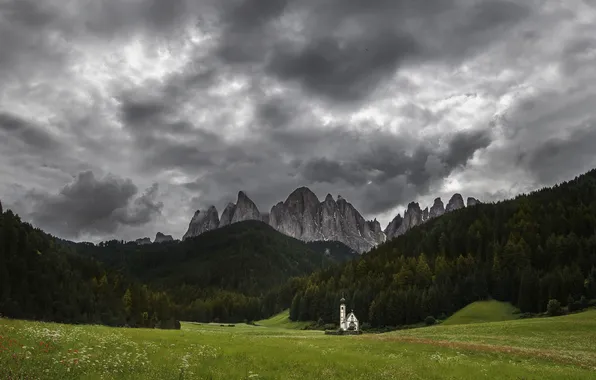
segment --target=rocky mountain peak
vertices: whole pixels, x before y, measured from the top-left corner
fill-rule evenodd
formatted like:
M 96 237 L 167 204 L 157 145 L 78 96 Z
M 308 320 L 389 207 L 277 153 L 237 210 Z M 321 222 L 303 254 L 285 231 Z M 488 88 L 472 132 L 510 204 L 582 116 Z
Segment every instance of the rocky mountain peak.
M 407 211 L 413 210 L 418 211 L 422 210 L 421 209 L 420 206 L 418 202 L 410 202 L 407 207 Z
M 231 219 L 231 223 L 234 223 L 247 220 L 261 220 L 260 212 L 257 207 L 251 199 L 242 191 L 238 192 L 238 197 L 233 214 Z
M 284 203 L 285 206 L 289 208 L 294 212 L 303 213 L 308 210 L 313 212 L 319 204 L 319 200 L 315 194 L 307 187 L 300 187 L 292 192 L 288 197 Z
M 429 218 L 432 218 L 440 216 L 445 213 L 444 205 L 441 199 L 442 198 L 436 198 L 433 204 L 430 209 L 429 214 Z
M 336 199 L 329 193 L 321 203 L 317 197 L 308 187 L 300 187 L 291 192 L 285 201 L 280 201 L 272 207 L 270 213 L 260 213 L 257 207 L 244 191 L 238 191 L 237 203 L 228 203 L 221 215 L 220 220 L 214 205 L 206 211 L 197 211 L 193 217 L 184 238 L 196 235 L 215 228 L 246 220 L 259 220 L 267 223 L 277 230 L 285 234 L 305 241 L 322 240 L 334 240 L 342 242 L 357 251 L 364 252 L 388 239 L 401 235 L 413 227 L 450 211 L 465 207 L 461 194 L 453 194 L 446 208 L 440 198 L 435 198 L 433 205 L 422 210 L 418 202 L 409 202 L 402 218 L 400 213 L 388 224 L 383 232 L 378 220 L 366 221 L 354 206 L 338 194 Z M 468 205 L 479 203 L 476 199 L 469 197 Z
M 467 200 L 467 207 L 470 207 L 476 205 L 480 203 L 476 198 L 472 197 L 468 197 Z
M 404 213 L 403 220 L 399 214 L 387 227 L 385 232 L 387 239 L 391 239 L 401 235 L 411 228 L 422 223 L 423 221 L 423 213 L 418 202 L 410 202 L 407 207 L 407 209 Z
M 163 242 L 172 241 L 174 240 L 172 236 L 170 235 L 166 235 L 160 232 L 157 232 L 154 242 L 157 243 Z
M 219 226 L 220 227 L 231 224 L 235 209 L 236 209 L 236 205 L 235 204 L 230 202 L 226 206 L 222 213 Z
M 458 193 L 455 193 L 451 198 L 448 203 L 445 211 L 448 212 L 454 211 L 458 209 L 464 208 L 465 206 L 462 195 Z
M 183 240 L 192 237 L 197 236 L 207 231 L 215 229 L 219 227 L 219 218 L 217 210 L 215 206 L 211 206 L 205 211 L 197 210 L 194 215 L 190 223 L 187 232 L 183 235 Z
M 393 238 L 401 225 L 403 221 L 402 215 L 398 213 L 396 217 L 388 224 L 384 231 L 384 232 L 387 237 L 387 239 Z
M 135 240 L 135 241 L 138 245 L 142 245 L 151 244 L 151 241 L 149 237 L 143 237 L 145 238 L 140 238 Z
M 378 221 L 366 221 L 356 209 L 339 195 L 336 202 L 331 194 L 327 194 L 323 202 L 320 202 L 316 195 L 309 189 L 304 186 L 293 191 L 288 197 L 285 202 L 276 204 L 271 210 L 269 221 L 270 225 L 279 231 L 288 235 L 305 241 L 322 240 L 332 240 L 341 241 L 356 251 L 363 252 L 384 241 L 385 236 Z

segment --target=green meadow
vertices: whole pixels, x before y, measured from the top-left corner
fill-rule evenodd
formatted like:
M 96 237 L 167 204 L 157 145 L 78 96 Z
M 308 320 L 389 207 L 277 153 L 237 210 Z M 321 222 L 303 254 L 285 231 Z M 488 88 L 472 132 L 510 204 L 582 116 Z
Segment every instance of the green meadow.
M 303 321 L 291 321 L 289 318 L 289 310 L 286 310 L 268 319 L 255 322 L 259 326 L 263 326 L 273 328 L 296 329 L 302 329 L 307 326 L 309 326 L 313 322 Z
M 473 323 L 494 322 L 513 320 L 519 318 L 519 314 L 516 314 L 517 309 L 509 303 L 492 300 L 474 302 L 458 311 L 442 323 L 442 325 L 456 325 Z
M 277 323 L 270 320 L 269 326 L 202 324 L 184 323 L 181 330 L 167 330 L 112 328 L 101 326 L 79 326 L 0 319 L 0 379 L 337 379 L 594 379 L 596 375 L 596 310 L 566 316 L 482 323 L 442 325 L 378 334 L 365 334 L 358 336 L 326 336 L 322 332 L 283 328 L 289 324 L 279 315 Z

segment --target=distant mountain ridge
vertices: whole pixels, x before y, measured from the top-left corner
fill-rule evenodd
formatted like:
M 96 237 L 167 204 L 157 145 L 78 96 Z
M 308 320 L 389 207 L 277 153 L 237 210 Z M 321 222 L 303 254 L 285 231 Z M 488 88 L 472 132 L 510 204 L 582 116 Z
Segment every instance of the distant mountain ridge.
M 391 221 L 384 231 L 388 241 L 398 236 L 402 235 L 410 229 L 416 226 L 426 222 L 431 219 L 438 217 L 446 213 L 451 212 L 466 207 L 464 203 L 463 198 L 460 193 L 455 193 L 449 201 L 446 209 L 440 197 L 435 199 L 431 207 L 421 210 L 418 202 L 413 202 L 409 203 L 403 217 L 399 214 Z M 468 197 L 467 202 L 467 208 L 482 203 L 473 197 Z
M 197 209 L 182 240 L 231 224 L 248 220 L 261 220 L 286 235 L 308 242 L 315 241 L 339 241 L 361 254 L 387 240 L 401 235 L 413 227 L 445 213 L 465 207 L 463 197 L 458 193 L 454 194 L 445 208 L 440 198 L 436 198 L 432 207 L 421 210 L 419 204 L 415 202 L 410 203 L 403 217 L 399 213 L 383 231 L 378 220 L 366 221 L 354 206 L 339 195 L 336 200 L 329 193 L 322 202 L 308 187 L 300 187 L 292 192 L 285 201 L 275 204 L 269 213 L 261 213 L 258 208 L 245 192 L 239 191 L 236 203 L 228 203 L 220 217 L 216 207 L 211 205 L 206 211 Z M 480 202 L 471 196 L 468 200 L 468 207 Z

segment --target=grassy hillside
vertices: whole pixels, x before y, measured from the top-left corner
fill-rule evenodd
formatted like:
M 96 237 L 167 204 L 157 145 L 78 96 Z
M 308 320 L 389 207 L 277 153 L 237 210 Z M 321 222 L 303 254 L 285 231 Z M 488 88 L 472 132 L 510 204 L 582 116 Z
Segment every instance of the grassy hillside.
M 298 330 L 303 328 L 311 324 L 313 322 L 305 321 L 291 321 L 289 318 L 289 309 L 282 312 L 267 319 L 255 322 L 257 325 L 262 326 L 273 328 L 293 329 Z
M 0 319 L 0 338 L 8 350 L 0 350 L 0 378 L 73 379 L 290 379 L 469 379 L 593 379 L 596 363 L 596 310 L 562 317 L 422 328 L 391 333 L 354 336 L 326 336 L 321 332 L 249 326 L 222 327 L 215 325 L 183 324 L 182 330 L 120 329 L 97 326 L 74 326 Z
M 442 325 L 457 325 L 474 323 L 493 322 L 505 321 L 517 319 L 518 315 L 514 314 L 516 308 L 509 303 L 496 301 L 497 300 L 490 300 L 488 301 L 477 301 L 465 307 L 454 314 L 442 323 Z

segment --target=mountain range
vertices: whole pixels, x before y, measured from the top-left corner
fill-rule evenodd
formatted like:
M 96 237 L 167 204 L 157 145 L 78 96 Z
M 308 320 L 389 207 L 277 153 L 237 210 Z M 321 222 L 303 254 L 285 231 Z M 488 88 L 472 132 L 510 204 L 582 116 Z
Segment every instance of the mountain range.
M 339 241 L 358 252 L 363 253 L 380 244 L 403 234 L 410 229 L 442 214 L 466 207 L 462 195 L 457 193 L 453 195 L 445 208 L 440 198 L 436 198 L 433 205 L 422 210 L 417 202 L 410 202 L 402 217 L 399 213 L 383 231 L 377 219 L 367 221 L 353 205 L 339 195 L 336 199 L 328 193 L 322 203 L 308 187 L 300 187 L 292 192 L 285 201 L 275 204 L 269 213 L 261 213 L 253 201 L 242 191 L 238 192 L 237 202 L 227 204 L 220 216 L 216 207 L 211 205 L 207 210 L 197 210 L 191 220 L 187 232 L 183 235 L 184 240 L 227 225 L 247 220 L 261 220 L 286 235 L 308 242 L 315 241 Z M 480 203 L 477 199 L 471 197 L 467 199 L 467 207 Z
M 172 241 L 174 240 L 172 236 L 170 235 L 166 235 L 160 232 L 157 232 L 156 236 L 153 242 L 154 243 L 160 243 Z M 138 245 L 151 244 L 152 242 L 150 238 L 146 237 L 142 238 L 140 238 L 135 240 L 135 241 Z

